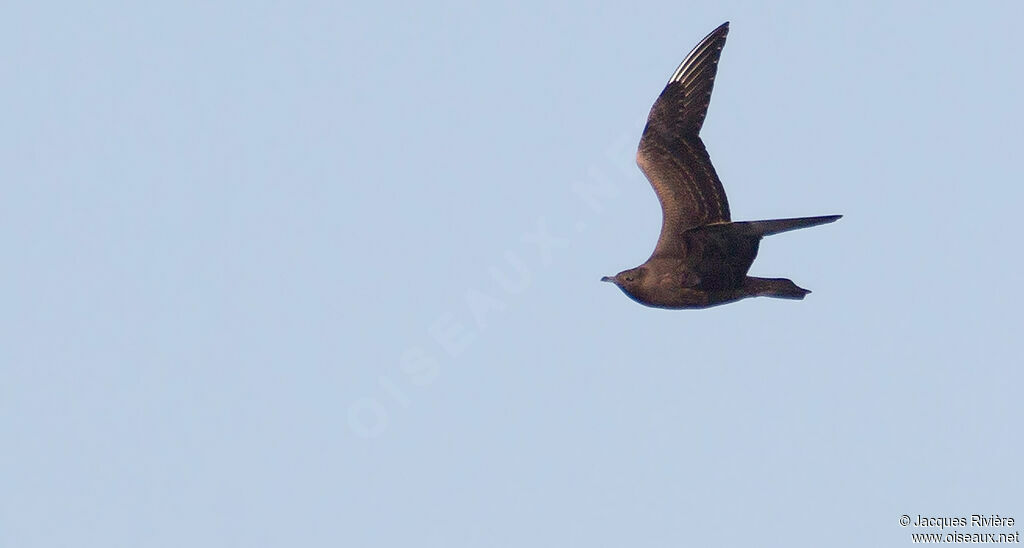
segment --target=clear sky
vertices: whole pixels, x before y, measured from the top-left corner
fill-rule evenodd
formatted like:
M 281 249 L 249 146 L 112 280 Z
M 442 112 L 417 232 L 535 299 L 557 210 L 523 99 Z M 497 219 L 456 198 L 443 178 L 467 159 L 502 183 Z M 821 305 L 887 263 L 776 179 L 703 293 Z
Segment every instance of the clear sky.
M 1020 257 L 1024 67 L 1021 4 L 912 2 L 664 2 L 615 7 L 540 2 L 481 7 L 474 3 L 100 2 L 16 2 L 0 18 L 0 252 L 0 547 L 155 547 L 209 546 L 446 547 L 909 546 L 911 533 L 940 530 L 899 526 L 899 516 L 1012 515 L 1024 530 Z M 728 194 L 735 220 L 844 213 L 841 222 L 765 239 L 751 274 L 788 277 L 814 292 L 801 302 L 756 298 L 700 312 L 645 309 L 599 278 L 645 261 L 660 230 L 660 207 L 632 159 L 644 117 L 672 71 L 696 42 L 726 19 L 733 22 L 703 135 Z

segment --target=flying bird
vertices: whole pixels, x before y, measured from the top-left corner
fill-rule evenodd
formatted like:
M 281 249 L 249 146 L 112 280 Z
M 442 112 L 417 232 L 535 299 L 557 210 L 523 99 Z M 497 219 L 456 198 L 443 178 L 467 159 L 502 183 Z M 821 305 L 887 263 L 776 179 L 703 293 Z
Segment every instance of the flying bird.
M 727 21 L 705 37 L 688 55 L 675 71 L 652 107 L 638 147 L 637 163 L 651 184 L 660 202 L 663 216 L 660 235 L 651 257 L 642 265 L 601 279 L 615 284 L 630 298 L 645 306 L 674 309 L 709 307 L 757 296 L 802 300 L 809 291 L 799 287 L 789 279 L 752 277 L 746 274 L 757 254 L 761 237 L 836 221 L 841 215 L 733 222 L 724 190 L 699 133 L 706 116 L 719 60 L 730 27 Z

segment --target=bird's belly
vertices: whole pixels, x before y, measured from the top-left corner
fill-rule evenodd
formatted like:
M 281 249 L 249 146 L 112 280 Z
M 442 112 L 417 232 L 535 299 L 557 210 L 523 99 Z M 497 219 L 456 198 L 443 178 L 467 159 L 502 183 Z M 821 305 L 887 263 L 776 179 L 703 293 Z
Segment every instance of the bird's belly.
M 709 293 L 698 289 L 682 288 L 677 287 L 672 289 L 666 288 L 660 288 L 653 294 L 636 299 L 640 303 L 650 307 L 670 309 L 703 308 L 710 305 Z
M 685 288 L 657 295 L 653 295 L 648 299 L 633 297 L 637 302 L 650 307 L 668 309 L 702 309 L 732 302 L 752 295 L 743 288 L 717 291 L 707 291 L 699 289 L 685 289 Z

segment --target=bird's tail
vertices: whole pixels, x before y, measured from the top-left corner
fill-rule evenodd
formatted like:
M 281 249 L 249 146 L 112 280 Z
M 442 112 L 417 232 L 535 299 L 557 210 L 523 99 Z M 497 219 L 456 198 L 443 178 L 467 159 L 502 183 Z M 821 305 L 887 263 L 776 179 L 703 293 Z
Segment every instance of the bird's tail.
M 794 218 L 738 222 L 730 223 L 742 232 L 747 234 L 761 236 L 766 236 L 797 229 L 805 228 L 833 222 L 842 217 L 842 215 L 829 215 L 823 216 Z
M 801 300 L 812 291 L 801 288 L 789 279 L 781 278 L 762 278 L 746 276 L 745 286 L 757 295 L 779 298 Z

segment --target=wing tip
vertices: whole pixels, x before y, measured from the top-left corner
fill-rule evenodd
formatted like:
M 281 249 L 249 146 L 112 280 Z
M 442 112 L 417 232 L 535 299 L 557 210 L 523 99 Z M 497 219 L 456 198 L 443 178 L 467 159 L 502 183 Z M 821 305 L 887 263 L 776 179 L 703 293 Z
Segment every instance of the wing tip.
M 711 65 L 718 65 L 718 57 L 724 46 L 728 34 L 730 22 L 726 21 L 720 25 L 703 38 L 687 55 L 677 68 L 668 81 L 670 83 L 680 81 L 685 77 L 687 73 L 701 65 L 702 61 L 710 61 Z M 714 49 L 712 53 L 708 54 L 708 50 L 714 43 Z
M 724 36 L 728 34 L 730 27 L 730 21 L 726 21 L 720 25 L 713 31 L 708 35 L 713 36 L 719 34 Z
M 727 35 L 730 29 L 730 21 L 725 21 L 717 27 L 706 36 L 703 41 L 710 39 L 714 37 L 718 37 Z

